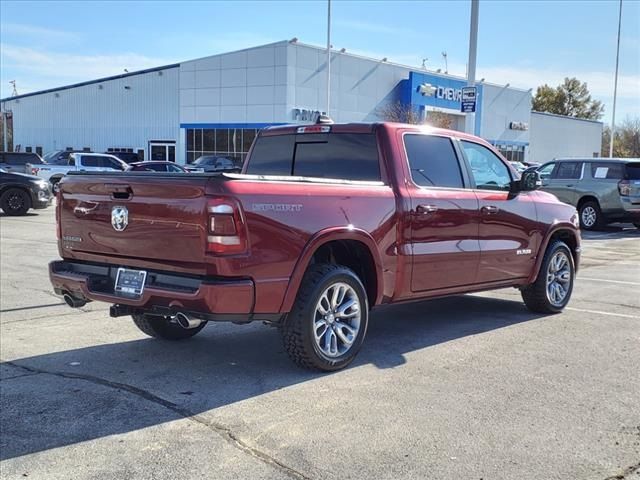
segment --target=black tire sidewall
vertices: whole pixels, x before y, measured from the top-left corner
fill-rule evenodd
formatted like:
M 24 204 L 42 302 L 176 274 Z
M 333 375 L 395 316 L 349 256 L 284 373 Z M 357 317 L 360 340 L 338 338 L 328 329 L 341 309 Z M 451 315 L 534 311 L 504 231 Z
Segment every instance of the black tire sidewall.
M 586 230 L 595 230 L 599 228 L 602 224 L 602 214 L 599 206 L 597 202 L 592 201 L 588 201 L 580 206 L 579 212 L 579 216 L 580 228 Z M 584 225 L 582 218 L 582 214 L 584 209 L 588 207 L 588 205 L 592 207 L 596 213 L 596 219 L 593 225 L 589 226 Z
M 29 193 L 24 190 L 17 188 L 11 188 L 1 194 L 3 195 L 0 198 L 0 206 L 6 215 L 13 216 L 18 216 L 26 214 L 31 207 L 31 199 Z M 9 198 L 16 194 L 22 196 L 24 201 L 23 203 L 23 207 L 17 210 L 11 209 L 9 206 Z
M 176 324 L 170 322 L 168 317 L 162 316 L 142 315 L 143 318 L 136 318 L 134 315 L 134 323 L 145 333 L 159 339 L 174 341 L 187 339 L 192 337 L 198 333 L 203 329 L 207 322 L 202 322 L 202 324 L 192 329 L 185 329 Z M 141 320 L 145 323 L 144 327 L 140 325 L 137 319 Z
M 303 321 L 301 328 L 306 350 L 313 353 L 313 360 L 317 368 L 328 371 L 338 370 L 345 367 L 355 358 L 363 343 L 368 325 L 368 316 L 369 312 L 367 295 L 361 282 L 357 276 L 347 268 L 340 269 L 327 273 L 321 281 L 315 286 L 307 304 L 303 310 Z M 340 282 L 345 283 L 351 286 L 357 294 L 361 310 L 360 329 L 353 344 L 349 350 L 342 355 L 334 358 L 330 358 L 324 355 L 315 342 L 313 325 L 315 316 L 316 305 L 322 293 L 332 284 Z
M 545 260 L 543 263 L 540 273 L 544 279 L 541 283 L 541 285 L 545 290 L 545 299 L 548 305 L 549 310 L 557 313 L 562 311 L 570 301 L 575 282 L 575 266 L 573 257 L 570 249 L 564 242 L 556 242 L 548 251 Z M 553 256 L 559 251 L 563 251 L 566 255 L 569 262 L 571 277 L 569 289 L 561 306 L 553 305 L 549 299 L 546 289 L 546 276 L 549 264 Z

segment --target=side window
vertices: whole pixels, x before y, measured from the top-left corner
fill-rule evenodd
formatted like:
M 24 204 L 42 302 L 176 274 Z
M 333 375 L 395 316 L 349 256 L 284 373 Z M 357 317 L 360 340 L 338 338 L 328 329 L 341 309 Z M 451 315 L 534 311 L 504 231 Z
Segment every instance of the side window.
M 116 160 L 112 158 L 104 157 L 105 165 L 106 167 L 111 168 L 115 170 L 120 170 L 120 172 L 123 168 L 121 163 Z
M 94 156 L 84 155 L 80 157 L 81 159 L 82 166 L 87 167 L 98 167 L 102 166 L 101 158 Z
M 450 138 L 429 135 L 411 134 L 404 134 L 404 143 L 410 167 L 412 180 L 416 185 L 427 187 L 431 186 L 442 187 L 463 188 L 463 181 L 459 163 Z
M 540 177 L 544 179 L 545 178 L 550 178 L 554 169 L 557 164 L 555 163 L 550 163 L 545 165 L 541 168 L 539 170 Z
M 512 180 L 508 168 L 492 151 L 481 145 L 474 143 L 465 141 L 461 141 L 462 146 L 470 164 L 472 173 L 477 189 L 490 190 L 510 190 Z
M 5 154 L 6 162 L 10 165 L 25 165 L 28 161 L 28 156 L 26 155 L 12 154 Z
M 624 165 L 621 163 L 607 162 L 609 163 L 600 162 L 602 163 L 592 162 L 590 165 L 592 178 L 599 179 L 613 179 L 620 180 L 624 178 Z
M 557 169 L 555 171 L 553 177 L 555 179 L 579 179 L 581 175 L 582 167 L 582 162 L 560 162 Z

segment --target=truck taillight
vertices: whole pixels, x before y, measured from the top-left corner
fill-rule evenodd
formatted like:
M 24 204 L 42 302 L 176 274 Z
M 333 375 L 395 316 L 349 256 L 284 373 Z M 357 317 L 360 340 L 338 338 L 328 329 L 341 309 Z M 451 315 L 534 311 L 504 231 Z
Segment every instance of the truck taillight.
M 244 252 L 246 249 L 246 235 L 242 213 L 240 206 L 230 199 L 211 199 L 208 203 L 208 221 L 207 244 L 206 251 L 218 254 L 235 254 Z
M 629 196 L 631 192 L 631 186 L 630 181 L 625 179 L 626 180 L 621 180 L 618 182 L 618 186 L 619 194 L 622 196 Z
M 37 167 L 30 164 L 27 164 L 26 167 L 27 171 L 28 171 L 33 175 L 37 175 L 40 169 Z
M 60 198 L 57 198 L 56 201 L 55 210 L 56 232 L 57 239 L 59 240 L 62 238 L 61 231 L 61 215 L 60 211 L 61 207 L 61 202 Z

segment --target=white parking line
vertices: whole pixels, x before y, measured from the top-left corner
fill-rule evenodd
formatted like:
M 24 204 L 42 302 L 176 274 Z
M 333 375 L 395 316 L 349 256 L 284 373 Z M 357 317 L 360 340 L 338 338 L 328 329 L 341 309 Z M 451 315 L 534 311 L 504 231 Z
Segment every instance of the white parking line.
M 637 316 L 625 314 L 609 312 L 598 311 L 592 310 L 582 309 L 570 307 L 567 307 L 564 309 L 568 310 L 580 312 L 596 314 L 608 316 L 614 316 L 626 318 L 636 319 L 640 319 L 640 316 Z
M 640 282 L 621 281 L 605 279 L 588 278 L 584 277 L 578 277 L 578 280 L 584 280 L 598 282 L 616 283 L 617 284 L 631 285 L 640 286 Z

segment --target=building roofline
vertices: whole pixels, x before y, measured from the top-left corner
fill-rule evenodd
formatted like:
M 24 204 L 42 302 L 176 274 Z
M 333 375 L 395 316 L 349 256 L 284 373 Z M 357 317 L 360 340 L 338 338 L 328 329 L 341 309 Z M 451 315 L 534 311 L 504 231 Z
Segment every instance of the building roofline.
M 11 97 L 7 97 L 0 99 L 0 102 L 5 102 L 48 93 L 56 92 L 88 85 L 95 84 L 118 79 L 150 73 L 179 67 L 181 63 L 176 63 L 168 65 L 141 70 L 97 79 L 48 89 Z
M 227 55 L 237 53 L 268 47 L 280 45 L 286 45 L 292 42 L 288 40 L 280 40 L 273 42 L 269 43 L 245 48 L 226 52 L 223 52 L 211 55 L 207 55 L 203 57 L 200 57 L 183 61 L 180 63 L 190 63 L 192 62 L 210 58 Z
M 596 120 L 587 119 L 576 117 L 567 116 L 563 115 L 546 112 L 541 112 L 533 110 L 531 112 L 532 114 L 536 114 L 555 117 L 573 120 L 577 120 L 591 123 L 595 123 L 599 124 L 604 125 L 604 122 Z
M 364 60 L 377 62 L 406 69 L 412 72 L 431 75 L 440 77 L 444 79 L 453 79 L 467 81 L 466 77 L 458 75 L 439 73 L 433 70 L 424 69 L 420 67 L 407 65 L 387 60 L 384 62 L 380 59 L 375 58 L 348 52 L 349 51 L 341 52 L 332 47 L 332 54 L 336 54 L 348 56 Z M 289 42 L 293 45 L 298 45 L 326 52 L 327 48 L 298 41 L 293 43 Z M 476 80 L 475 85 L 488 85 L 498 87 L 504 87 L 504 85 L 486 81 L 481 82 Z M 510 86 L 508 88 L 512 90 L 516 90 L 528 93 L 529 89 Z

